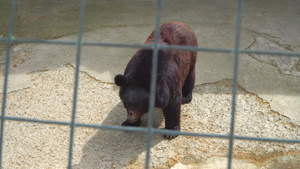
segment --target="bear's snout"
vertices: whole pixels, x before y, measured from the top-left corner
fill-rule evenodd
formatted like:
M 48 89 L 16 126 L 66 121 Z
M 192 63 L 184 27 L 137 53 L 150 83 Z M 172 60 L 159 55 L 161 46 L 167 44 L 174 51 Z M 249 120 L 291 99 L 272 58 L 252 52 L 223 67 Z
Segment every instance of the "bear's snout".
M 129 111 L 128 115 L 131 116 L 135 116 L 136 113 L 133 111 Z
M 131 123 L 133 123 L 137 121 L 140 117 L 139 118 L 139 113 L 138 113 L 134 111 L 128 111 L 127 116 L 127 120 Z

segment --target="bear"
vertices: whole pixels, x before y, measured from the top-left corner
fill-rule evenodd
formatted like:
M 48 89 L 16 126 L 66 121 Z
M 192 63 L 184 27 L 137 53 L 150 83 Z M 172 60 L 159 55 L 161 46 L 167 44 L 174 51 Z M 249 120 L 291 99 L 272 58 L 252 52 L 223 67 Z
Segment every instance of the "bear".
M 192 93 L 195 81 L 195 67 L 197 52 L 195 51 L 174 50 L 168 49 L 160 49 L 158 52 L 158 60 L 157 77 L 155 103 L 155 107 L 162 109 L 165 120 L 165 129 L 172 130 L 176 130 L 180 131 L 180 124 L 181 104 L 185 104 L 191 102 L 192 98 Z M 149 106 L 150 88 L 152 65 L 152 61 L 153 53 L 152 49 L 139 49 L 133 56 L 128 63 L 123 75 L 119 74 L 114 77 L 115 85 L 120 86 L 119 96 L 127 112 L 127 119 L 122 124 L 122 126 L 139 126 L 141 123 L 141 117 L 148 112 Z M 196 36 L 192 29 L 184 23 L 176 22 L 170 22 L 161 25 L 158 43 L 167 45 L 198 46 Z M 154 32 L 153 30 L 144 44 L 154 44 Z M 179 135 L 164 135 L 165 138 L 174 138 Z

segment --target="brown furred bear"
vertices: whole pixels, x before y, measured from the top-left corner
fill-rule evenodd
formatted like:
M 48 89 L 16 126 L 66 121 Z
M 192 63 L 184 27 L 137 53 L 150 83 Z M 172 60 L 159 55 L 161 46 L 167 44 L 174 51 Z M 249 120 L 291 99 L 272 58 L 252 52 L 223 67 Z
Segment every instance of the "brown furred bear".
M 181 104 L 189 103 L 192 99 L 192 92 L 194 87 L 195 77 L 195 67 L 197 52 L 193 51 L 174 50 L 166 49 L 162 49 L 158 51 L 158 62 L 157 79 L 156 92 L 155 107 L 161 108 L 163 111 L 165 119 L 165 129 L 176 130 L 180 130 L 180 124 Z M 141 122 L 141 116 L 148 112 L 149 106 L 150 87 L 152 64 L 153 51 L 150 49 L 139 49 L 131 59 L 128 64 L 123 75 L 115 75 L 115 84 L 120 86 L 119 95 L 127 111 L 127 119 L 122 124 L 122 126 L 139 126 Z M 197 39 L 190 27 L 182 23 L 176 22 L 164 23 L 160 28 L 159 44 L 190 46 L 197 46 Z M 154 30 L 148 38 L 145 43 L 150 44 L 154 44 Z M 166 138 L 173 138 L 177 136 L 167 135 Z

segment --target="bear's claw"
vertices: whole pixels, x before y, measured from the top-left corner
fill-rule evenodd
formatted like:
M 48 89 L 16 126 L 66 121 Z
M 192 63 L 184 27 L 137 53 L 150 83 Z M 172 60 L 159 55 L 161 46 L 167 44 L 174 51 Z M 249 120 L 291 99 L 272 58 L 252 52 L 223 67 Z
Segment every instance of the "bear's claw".
M 175 135 L 171 134 L 170 135 L 168 134 L 163 136 L 165 137 L 164 138 L 168 139 L 172 139 L 177 137 L 179 135 Z M 177 126 L 176 125 L 173 129 L 169 129 L 165 128 L 165 129 L 170 130 L 175 130 L 180 131 L 180 125 Z
M 192 95 L 190 94 L 186 96 L 183 96 L 182 100 L 182 104 L 186 104 L 191 102 L 192 98 Z

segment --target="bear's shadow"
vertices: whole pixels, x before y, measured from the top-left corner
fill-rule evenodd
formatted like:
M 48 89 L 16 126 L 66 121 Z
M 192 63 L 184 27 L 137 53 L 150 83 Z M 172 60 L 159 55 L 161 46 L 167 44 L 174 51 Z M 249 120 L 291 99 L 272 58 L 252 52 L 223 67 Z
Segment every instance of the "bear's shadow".
M 82 156 L 79 164 L 76 164 L 71 167 L 76 169 L 83 168 L 111 168 L 123 166 L 124 167 L 135 162 L 138 158 L 139 155 L 146 151 L 147 140 L 146 137 L 146 133 L 138 132 L 128 132 L 116 130 L 111 130 L 99 129 L 96 133 L 84 146 L 82 150 L 84 155 Z M 103 119 L 102 125 L 106 125 L 119 126 L 125 119 L 126 115 L 125 110 L 121 102 L 116 105 L 104 120 Z M 159 128 L 164 121 L 163 114 L 161 110 L 155 109 L 154 114 L 153 128 Z M 151 147 L 159 143 L 164 139 L 162 135 L 153 135 Z M 141 127 L 147 127 L 147 122 L 148 118 L 146 114 L 142 119 Z

